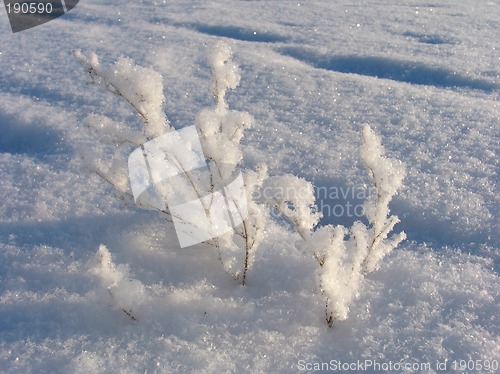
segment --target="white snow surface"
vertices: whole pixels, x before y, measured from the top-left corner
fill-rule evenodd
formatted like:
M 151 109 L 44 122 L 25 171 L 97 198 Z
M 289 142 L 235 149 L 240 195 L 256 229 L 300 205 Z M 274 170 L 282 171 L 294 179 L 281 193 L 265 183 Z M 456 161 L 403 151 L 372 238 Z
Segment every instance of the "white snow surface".
M 500 146 L 500 1 L 464 1 L 382 0 L 368 2 L 192 0 L 172 1 L 84 1 L 62 18 L 13 35 L 3 6 L 0 12 L 0 373 L 260 373 L 341 372 L 329 364 L 376 360 L 379 364 L 400 363 L 396 371 L 382 366 L 378 372 L 441 372 L 436 364 L 445 362 L 450 373 L 454 360 L 500 361 L 499 233 L 500 227 L 498 178 Z M 294 248 L 298 236 L 276 220 L 266 228 L 268 235 L 257 251 L 244 287 L 223 272 L 214 249 L 203 245 L 180 249 L 172 226 L 155 213 L 123 205 L 106 183 L 82 167 L 81 156 L 99 153 L 86 128 L 87 117 L 93 113 L 140 126 L 132 108 L 100 87 L 93 86 L 73 50 L 97 54 L 106 65 L 124 56 L 163 75 L 166 114 L 176 130 L 193 124 L 199 111 L 213 103 L 206 50 L 222 40 L 230 44 L 241 73 L 241 84 L 226 96 L 231 109 L 249 112 L 256 120 L 243 139 L 244 168 L 267 162 L 270 176 L 290 173 L 311 181 L 318 189 L 348 192 L 345 196 L 322 196 L 323 207 L 363 204 L 354 193 L 370 184 L 359 153 L 361 128 L 368 123 L 381 138 L 388 157 L 403 161 L 408 174 L 390 208 L 401 220 L 394 230 L 406 232 L 408 239 L 382 261 L 380 269 L 368 275 L 345 320 L 326 327 L 323 295 L 317 291 L 315 260 Z M 338 209 L 325 214 L 321 222 L 351 226 L 356 218 Z M 364 367 L 350 372 L 376 372 L 376 367 Z

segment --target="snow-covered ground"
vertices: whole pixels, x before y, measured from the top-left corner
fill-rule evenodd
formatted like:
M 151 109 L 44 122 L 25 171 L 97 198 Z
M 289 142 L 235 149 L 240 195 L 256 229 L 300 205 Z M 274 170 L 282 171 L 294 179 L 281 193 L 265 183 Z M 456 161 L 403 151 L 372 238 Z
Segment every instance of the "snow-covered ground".
M 499 235 L 500 73 L 500 1 L 320 1 L 103 1 L 83 0 L 68 15 L 38 27 L 13 35 L 3 6 L 0 15 L 0 373 L 253 373 L 340 372 L 339 363 L 369 365 L 353 368 L 352 372 L 491 372 L 500 358 Z M 406 231 L 408 239 L 384 260 L 380 270 L 370 274 L 347 319 L 328 329 L 324 319 L 324 299 L 316 290 L 314 261 L 293 248 L 297 235 L 270 224 L 268 237 L 258 250 L 246 286 L 240 286 L 222 271 L 214 249 L 202 246 L 179 249 L 173 229 L 155 213 L 125 206 L 113 196 L 112 188 L 82 167 L 79 154 L 97 151 L 84 126 L 90 113 L 103 114 L 122 122 L 137 122 L 130 108 L 101 88 L 92 85 L 72 51 L 97 52 L 106 63 L 125 55 L 162 73 L 164 77 L 167 115 L 176 129 L 191 125 L 197 113 L 212 102 L 205 51 L 221 39 L 231 44 L 243 78 L 239 87 L 227 95 L 231 107 L 251 113 L 257 121 L 244 138 L 245 167 L 267 162 L 271 175 L 289 172 L 313 181 L 319 191 L 347 192 L 347 197 L 319 196 L 325 223 L 351 224 L 356 218 L 346 208 L 361 203 L 355 194 L 369 182 L 359 156 L 360 130 L 366 122 L 380 135 L 389 156 L 403 161 L 409 171 L 402 190 L 390 206 L 402 221 L 395 229 Z M 136 321 L 113 305 L 94 273 L 96 253 L 102 243 L 109 249 L 115 264 L 130 280 Z

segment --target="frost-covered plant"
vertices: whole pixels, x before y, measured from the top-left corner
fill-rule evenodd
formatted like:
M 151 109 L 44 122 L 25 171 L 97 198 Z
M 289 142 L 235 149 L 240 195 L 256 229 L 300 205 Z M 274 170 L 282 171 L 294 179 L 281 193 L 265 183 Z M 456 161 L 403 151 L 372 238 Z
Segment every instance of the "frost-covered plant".
M 294 175 L 268 176 L 266 166 L 261 164 L 256 171 L 244 171 L 243 176 L 247 201 L 245 212 L 236 204 L 232 207 L 243 219 L 240 226 L 204 241 L 218 249 L 220 259 L 226 271 L 245 285 L 255 251 L 262 240 L 270 209 L 278 212 L 289 222 L 302 239 L 296 245 L 302 250 L 313 255 L 319 265 L 317 274 L 320 291 L 326 296 L 326 321 L 330 327 L 337 320 L 346 320 L 350 306 L 357 296 L 366 274 L 378 268 L 383 257 L 398 245 L 405 237 L 404 232 L 388 237 L 399 220 L 398 216 L 390 215 L 389 203 L 400 187 L 405 174 L 405 168 L 400 162 L 386 157 L 379 139 L 368 125 L 362 131 L 361 156 L 377 194 L 364 203 L 367 224 L 357 220 L 350 228 L 330 225 L 317 227 L 322 214 L 316 211 L 314 188 L 311 183 Z M 138 66 L 131 60 L 122 58 L 110 67 L 102 67 L 96 55 L 86 56 L 77 51 L 76 56 L 83 61 L 94 83 L 104 86 L 108 91 L 125 99 L 135 110 L 142 121 L 142 131 L 137 131 L 102 116 L 91 117 L 87 123 L 98 135 L 101 142 L 112 146 L 116 151 L 111 163 L 105 163 L 103 154 L 88 158 L 91 168 L 120 192 L 122 198 L 131 204 L 160 211 L 170 223 L 180 218 L 167 208 L 152 204 L 153 198 L 135 199 L 129 186 L 126 159 L 131 146 L 144 148 L 145 143 L 174 130 L 163 112 L 163 88 L 160 75 L 151 69 Z M 196 117 L 195 124 L 204 156 L 207 158 L 208 174 L 200 175 L 193 173 L 181 163 L 177 164 L 185 186 L 195 191 L 195 197 L 202 201 L 204 196 L 211 196 L 233 178 L 242 159 L 240 144 L 245 129 L 252 127 L 253 119 L 250 114 L 229 109 L 225 96 L 227 90 L 236 88 L 240 80 L 239 68 L 231 59 L 231 49 L 225 43 L 220 43 L 207 54 L 213 73 L 214 107 L 203 109 Z M 101 248 L 98 255 L 102 259 L 101 274 L 114 274 L 107 250 Z M 173 180 L 169 180 L 154 192 L 166 199 L 171 192 Z M 212 199 L 206 199 L 203 208 L 210 219 L 209 224 L 217 225 L 217 218 L 211 214 Z M 122 307 L 125 313 L 134 318 L 129 308 Z M 185 224 L 192 224 L 191 220 L 186 218 Z
M 204 154 L 208 159 L 211 172 L 211 193 L 214 187 L 222 188 L 235 172 L 242 159 L 242 153 L 240 146 L 244 130 L 253 126 L 254 118 L 248 113 L 229 109 L 225 96 L 227 89 L 236 89 L 241 79 L 238 66 L 231 60 L 232 52 L 228 45 L 222 42 L 208 52 L 208 60 L 212 68 L 212 89 L 216 103 L 215 107 L 202 110 L 195 119 L 195 124 L 200 134 L 201 142 Z M 211 240 L 210 243 L 219 248 L 220 257 L 227 271 L 232 274 L 244 284 L 247 280 L 247 273 L 252 264 L 254 253 L 261 241 L 265 218 L 262 207 L 252 199 L 252 191 L 261 184 L 268 171 L 264 166 L 257 171 L 247 171 L 243 174 L 247 197 L 246 216 L 241 224 L 232 231 Z M 244 243 L 238 243 L 241 238 Z M 243 245 L 244 251 L 240 250 Z
M 405 239 L 405 233 L 401 232 L 389 238 L 389 234 L 399 221 L 398 217 L 390 214 L 389 203 L 402 184 L 405 174 L 405 167 L 399 161 L 385 157 L 383 148 L 379 139 L 367 124 L 362 131 L 361 157 L 367 168 L 370 179 L 377 193 L 364 203 L 364 209 L 369 225 L 356 221 L 349 229 L 341 225 L 316 227 L 321 215 L 315 209 L 314 187 L 310 182 L 292 175 L 266 178 L 257 192 L 258 201 L 277 211 L 291 223 L 302 239 L 296 244 L 302 251 L 312 254 L 319 265 L 318 274 L 319 288 L 326 297 L 326 320 L 329 326 L 333 325 L 334 321 L 347 319 L 349 307 L 357 296 L 363 280 L 366 274 L 378 268 L 383 257 Z
M 304 238 L 304 242 L 299 244 L 301 248 L 313 254 L 319 265 L 318 276 L 320 289 L 326 295 L 326 321 L 330 327 L 337 320 L 344 320 L 348 317 L 349 307 L 358 295 L 361 284 L 366 274 L 378 268 L 383 257 L 396 247 L 406 236 L 404 232 L 389 237 L 390 232 L 399 221 L 398 217 L 390 214 L 389 203 L 400 187 L 405 176 L 405 168 L 402 163 L 394 159 L 386 158 L 380 140 L 367 124 L 362 131 L 361 157 L 367 169 L 371 181 L 377 193 L 364 203 L 364 209 L 369 225 L 356 221 L 349 229 L 341 225 L 335 226 L 329 225 L 319 228 Z
M 364 209 L 369 225 L 356 221 L 349 229 L 341 225 L 317 227 L 321 214 L 315 210 L 315 200 L 313 184 L 293 175 L 266 178 L 257 192 L 258 201 L 277 211 L 290 222 L 302 239 L 296 244 L 302 251 L 312 254 L 319 265 L 318 280 L 320 290 L 326 297 L 326 321 L 330 327 L 337 320 L 343 320 L 348 317 L 349 307 L 357 296 L 363 280 L 366 274 L 378 268 L 383 257 L 405 239 L 405 233 L 401 232 L 389 238 L 389 234 L 399 221 L 398 217 L 390 214 L 389 203 L 402 184 L 405 174 L 405 167 L 399 161 L 385 157 L 383 148 L 379 139 L 367 124 L 362 131 L 361 157 L 367 168 L 370 179 L 377 193 L 364 203 Z
M 175 130 L 171 127 L 163 109 L 164 101 L 162 79 L 161 75 L 151 69 L 139 66 L 129 59 L 121 58 L 112 66 L 103 67 L 94 53 L 88 57 L 77 50 L 76 55 L 84 64 L 94 83 L 103 86 L 110 92 L 121 97 L 133 107 L 142 121 L 142 131 L 137 131 L 103 116 L 93 116 L 87 120 L 89 127 L 97 133 L 103 149 L 108 145 L 115 149 L 112 161 L 107 163 L 105 154 L 86 155 L 87 165 L 120 192 L 122 198 L 128 203 L 145 208 L 159 211 L 171 222 L 179 216 L 172 216 L 172 209 L 152 204 L 152 198 L 138 199 L 134 197 L 128 182 L 127 156 L 131 153 L 131 147 L 144 148 L 144 143 Z M 204 218 L 208 217 L 208 223 L 215 226 L 218 218 L 211 198 L 218 191 L 222 190 L 238 171 L 237 168 L 242 159 L 240 144 L 245 129 L 252 127 L 253 119 L 250 114 L 229 109 L 225 96 L 227 90 L 236 88 L 240 80 L 239 68 L 231 59 L 232 53 L 230 47 L 224 43 L 220 43 L 208 52 L 208 58 L 213 74 L 213 93 L 215 100 L 215 106 L 201 111 L 194 120 L 200 142 L 207 164 L 207 173 L 201 174 L 186 167 L 177 155 L 178 150 L 168 149 L 166 154 L 174 155 L 179 172 L 179 177 L 155 187 L 154 194 L 160 194 L 164 201 L 180 190 L 182 195 L 187 190 L 182 184 L 194 192 L 195 198 L 203 204 Z M 216 247 L 225 270 L 239 280 L 242 284 L 246 284 L 248 271 L 251 266 L 254 252 L 262 239 L 262 229 L 265 221 L 261 206 L 252 199 L 252 190 L 259 186 L 267 170 L 263 167 L 258 171 L 247 171 L 242 173 L 247 195 L 247 205 L 243 208 L 233 203 L 231 207 L 243 218 L 242 224 L 233 229 L 204 242 Z M 184 222 L 190 225 L 197 224 L 196 217 L 190 217 Z M 206 224 L 199 219 L 199 224 Z
M 136 310 L 144 301 L 145 288 L 143 284 L 137 280 L 130 279 L 128 266 L 124 265 L 115 265 L 112 260 L 111 255 L 107 248 L 102 244 L 94 257 L 91 266 L 89 270 L 89 274 L 98 279 L 101 287 L 106 292 L 102 296 L 108 300 L 110 305 L 114 308 L 123 311 L 132 321 L 137 321 Z

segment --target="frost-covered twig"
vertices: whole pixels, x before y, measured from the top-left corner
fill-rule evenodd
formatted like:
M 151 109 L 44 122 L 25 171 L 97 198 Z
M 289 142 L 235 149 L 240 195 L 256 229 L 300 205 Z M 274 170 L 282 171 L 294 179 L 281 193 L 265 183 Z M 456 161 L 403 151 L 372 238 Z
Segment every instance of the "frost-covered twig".
M 87 125 L 98 137 L 99 141 L 114 148 L 115 155 L 111 162 L 111 166 L 107 166 L 101 155 L 86 155 L 88 165 L 98 176 L 117 189 L 122 200 L 139 207 L 156 210 L 165 215 L 168 221 L 173 221 L 181 228 L 203 229 L 204 222 L 197 223 L 197 217 L 180 217 L 170 208 L 159 208 L 149 195 L 141 199 L 134 198 L 128 183 L 127 163 L 122 154 L 131 145 L 144 149 L 145 143 L 172 130 L 163 111 L 164 96 L 161 75 L 151 69 L 138 66 L 131 59 L 121 58 L 111 66 L 103 66 L 95 53 L 88 56 L 77 50 L 75 56 L 83 62 L 94 84 L 101 85 L 108 91 L 124 99 L 137 113 L 142 120 L 142 134 L 103 116 L 93 116 L 88 118 Z M 244 130 L 252 126 L 253 118 L 248 113 L 231 110 L 224 98 L 227 90 L 236 88 L 240 80 L 239 68 L 232 60 L 232 51 L 228 45 L 221 42 L 209 50 L 208 58 L 213 74 L 213 85 L 212 89 L 215 99 L 215 106 L 201 111 L 196 118 L 195 122 L 204 156 L 208 161 L 208 181 L 201 175 L 196 175 L 180 159 L 186 155 L 174 149 L 166 149 L 165 158 L 179 171 L 177 179 L 167 183 L 177 183 L 177 187 L 164 184 L 160 186 L 154 185 L 154 194 L 165 200 L 174 191 L 192 191 L 192 197 L 202 204 L 208 225 L 216 227 L 219 223 L 215 203 L 215 194 L 223 191 L 226 186 L 237 173 L 237 168 L 242 158 L 240 143 Z M 235 213 L 244 219 L 242 224 L 230 232 L 204 242 L 216 248 L 225 270 L 245 285 L 254 253 L 261 240 L 261 228 L 264 224 L 261 211 L 257 203 L 252 201 L 251 194 L 247 191 L 248 202 L 247 206 L 237 206 L 235 202 L 231 201 Z M 253 172 L 244 172 L 242 178 L 251 181 L 248 188 L 252 189 L 262 181 L 251 176 Z M 234 237 L 243 238 L 243 245 L 238 241 Z
M 145 292 L 143 284 L 137 280 L 131 279 L 129 273 L 128 267 L 124 265 L 115 266 L 112 260 L 111 255 L 107 248 L 102 244 L 94 258 L 94 262 L 89 271 L 90 274 L 98 279 L 101 285 L 102 289 L 106 290 L 113 307 L 122 311 L 133 321 L 138 321 L 138 318 L 134 310 L 144 302 L 144 296 Z
M 145 135 L 151 138 L 157 137 L 171 130 L 167 119 L 163 111 L 164 100 L 162 78 L 160 74 L 151 69 L 136 65 L 133 61 L 127 58 L 120 58 L 112 67 L 102 67 L 97 56 L 94 52 L 88 57 L 79 50 L 76 50 L 74 55 L 83 62 L 94 83 L 103 86 L 110 92 L 121 97 L 133 107 L 144 122 L 144 131 Z
M 362 134 L 361 156 L 367 168 L 371 181 L 376 189 L 377 196 L 365 202 L 365 213 L 369 223 L 369 227 L 357 220 L 349 230 L 341 225 L 336 226 L 329 225 L 318 229 L 310 234 L 300 246 L 313 253 L 319 265 L 319 287 L 326 298 L 325 312 L 327 325 L 332 327 L 335 321 L 347 319 L 350 305 L 358 295 L 363 280 L 366 274 L 378 268 L 383 257 L 396 247 L 405 237 L 404 231 L 389 238 L 387 237 L 399 220 L 397 216 L 390 215 L 389 203 L 400 187 L 405 174 L 404 165 L 393 159 L 386 158 L 379 139 L 369 126 L 364 126 Z
M 379 265 L 381 259 L 406 238 L 404 231 L 388 239 L 389 234 L 400 220 L 396 215 L 390 215 L 389 203 L 401 187 L 406 173 L 405 166 L 399 161 L 384 156 L 384 150 L 379 139 L 370 127 L 367 124 L 362 131 L 362 144 L 360 152 L 363 160 L 367 168 L 371 181 L 377 192 L 376 197 L 366 201 L 364 206 L 365 214 L 369 221 L 372 227 L 370 234 L 370 243 L 368 249 L 368 253 L 362 265 L 364 271 L 368 273 L 376 269 Z
M 269 177 L 263 183 L 261 187 L 257 192 L 256 200 L 279 212 L 281 216 L 287 219 L 303 239 L 309 236 L 311 231 L 316 225 L 321 217 L 321 213 L 315 211 L 315 202 L 314 189 L 312 184 L 304 179 L 290 174 L 281 176 Z

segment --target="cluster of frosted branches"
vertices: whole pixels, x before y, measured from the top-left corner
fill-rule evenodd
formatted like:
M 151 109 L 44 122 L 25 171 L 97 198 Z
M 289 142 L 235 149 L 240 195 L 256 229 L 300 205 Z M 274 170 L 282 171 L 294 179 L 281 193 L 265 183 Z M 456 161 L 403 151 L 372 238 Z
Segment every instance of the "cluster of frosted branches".
M 365 214 L 368 220 L 368 225 L 356 220 L 350 229 L 340 225 L 336 226 L 328 225 L 311 232 L 299 246 L 305 250 L 313 254 L 319 265 L 318 276 L 319 287 L 326 297 L 326 321 L 330 327 L 337 320 L 344 320 L 348 317 L 349 307 L 358 295 L 365 275 L 378 268 L 383 257 L 396 247 L 406 237 L 404 231 L 389 237 L 390 232 L 399 221 L 398 217 L 390 214 L 389 203 L 400 187 L 405 176 L 405 167 L 401 162 L 384 156 L 384 150 L 379 139 L 367 124 L 362 131 L 361 157 L 367 168 L 370 179 L 377 193 L 365 202 L 364 207 Z
M 88 123 L 104 147 L 108 145 L 115 149 L 115 156 L 106 163 L 101 154 L 87 160 L 96 173 L 116 188 L 130 204 L 159 211 L 175 225 L 181 245 L 183 234 L 185 242 L 204 242 L 216 247 L 225 270 L 245 285 L 255 252 L 263 238 L 270 209 L 278 212 L 287 220 L 301 237 L 297 247 L 313 256 L 319 265 L 317 273 L 319 288 L 326 298 L 326 321 L 330 327 L 335 321 L 347 318 L 350 306 L 357 296 L 366 274 L 378 268 L 382 259 L 406 237 L 404 233 L 389 235 L 399 221 L 398 217 L 390 214 L 389 203 L 400 187 L 405 174 L 405 167 L 396 160 L 385 157 L 380 140 L 367 125 L 362 130 L 361 156 L 377 194 L 364 203 L 366 222 L 357 221 L 349 228 L 339 225 L 317 227 L 321 214 L 316 211 L 313 184 L 294 175 L 268 177 L 266 165 L 262 165 L 257 170 L 240 172 L 238 168 L 243 158 L 240 143 L 245 131 L 253 125 L 251 114 L 230 109 L 225 99 L 226 91 L 237 87 L 240 80 L 239 67 L 231 60 L 232 52 L 228 45 L 220 43 L 207 54 L 213 75 L 212 90 L 216 105 L 202 110 L 195 119 L 195 137 L 185 129 L 174 131 L 163 111 L 164 96 L 161 76 L 151 69 L 138 66 L 131 59 L 121 58 L 112 66 L 102 67 L 96 55 L 85 56 L 79 51 L 75 54 L 84 64 L 94 83 L 121 97 L 133 107 L 142 121 L 142 130 L 138 131 L 103 116 L 90 117 Z M 144 164 L 145 173 L 129 177 L 129 168 Z M 136 146 L 136 161 L 128 163 L 123 155 L 132 148 Z M 227 187 L 239 177 L 245 187 L 239 191 Z M 159 159 L 148 153 L 152 149 L 163 155 Z M 227 214 L 231 217 L 231 230 L 220 229 L 228 225 Z M 110 255 L 102 247 L 99 253 L 102 258 Z M 111 286 L 107 286 L 112 296 L 120 296 Z M 136 197 L 137 185 L 146 192 Z M 220 213 L 223 205 L 229 214 Z M 148 177 L 159 182 L 150 184 Z M 176 173 L 162 169 L 174 168 Z M 106 273 L 118 274 L 112 269 Z M 175 144 L 183 144 L 180 150 Z M 197 234 L 197 230 L 209 236 Z M 175 136 L 166 138 L 172 132 Z
M 242 158 L 240 143 L 246 129 L 252 126 L 254 120 L 250 114 L 229 109 L 225 96 L 227 90 L 236 88 L 240 80 L 239 67 L 231 60 L 232 52 L 228 45 L 220 43 L 207 54 L 213 73 L 213 93 L 216 106 L 201 110 L 195 120 L 196 134 L 183 142 L 184 147 L 168 146 L 176 136 L 182 138 L 181 131 L 177 132 L 171 127 L 163 109 L 164 98 L 161 75 L 151 69 L 139 66 L 129 59 L 121 58 L 111 66 L 103 67 L 95 53 L 87 57 L 78 50 L 75 54 L 84 64 L 94 84 L 101 85 L 110 92 L 124 99 L 136 112 L 142 122 L 142 131 L 135 131 L 130 127 L 103 116 L 91 116 L 86 123 L 96 133 L 103 150 L 107 145 L 115 149 L 115 154 L 108 163 L 102 155 L 86 155 L 87 166 L 121 192 L 121 197 L 129 203 L 144 208 L 156 210 L 164 214 L 167 220 L 176 224 L 176 230 L 191 240 L 199 239 L 193 232 L 202 230 L 208 236 L 198 241 L 215 246 L 226 271 L 244 284 L 247 280 L 247 273 L 252 263 L 253 255 L 262 238 L 263 216 L 262 207 L 251 198 L 253 189 L 259 186 L 267 170 L 263 167 L 257 172 L 253 171 L 239 172 L 238 167 Z M 167 161 L 159 160 L 154 166 L 155 158 L 150 156 L 148 167 L 174 165 L 176 177 L 166 178 L 154 184 L 137 198 L 129 182 L 144 183 L 142 176 L 130 176 L 131 159 L 127 165 L 126 154 L 131 152 L 131 146 L 146 152 L 148 145 L 158 150 Z M 245 195 L 226 202 L 222 191 L 239 176 L 247 188 L 234 192 Z M 163 202 L 191 201 L 201 206 L 197 215 L 195 210 L 185 213 Z M 227 216 L 220 213 L 222 203 L 231 216 L 240 218 L 231 230 L 212 231 L 213 227 L 227 227 Z M 200 143 L 203 160 L 199 160 L 198 154 L 188 151 L 194 148 Z M 149 170 L 153 177 L 162 170 Z M 170 140 L 166 138 L 166 134 L 173 134 Z

